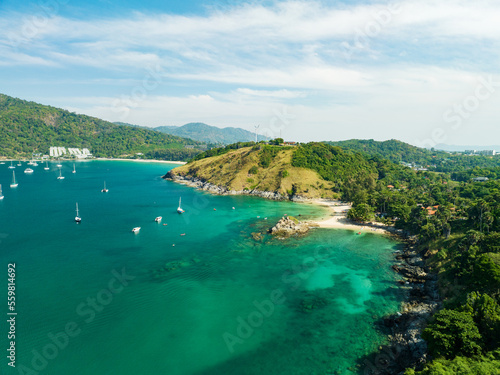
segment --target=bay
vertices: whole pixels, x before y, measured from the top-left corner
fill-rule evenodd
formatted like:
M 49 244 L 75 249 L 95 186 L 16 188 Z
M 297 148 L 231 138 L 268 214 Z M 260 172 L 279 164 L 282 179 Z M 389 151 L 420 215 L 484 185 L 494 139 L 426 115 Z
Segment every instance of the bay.
M 307 237 L 277 240 L 264 233 L 260 239 L 251 233 L 263 233 L 285 214 L 307 219 L 325 215 L 324 209 L 310 205 L 239 196 L 213 196 L 160 178 L 176 165 L 117 161 L 87 161 L 76 163 L 76 173 L 72 173 L 73 163 L 63 162 L 62 173 L 64 180 L 58 180 L 59 170 L 53 162 L 47 172 L 40 164 L 32 175 L 24 174 L 25 165 L 15 169 L 19 185 L 16 189 L 9 188 L 12 171 L 1 165 L 0 178 L 5 198 L 0 204 L 0 265 L 4 267 L 3 310 L 7 313 L 7 263 L 16 263 L 16 357 L 17 373 L 21 365 L 41 374 L 169 374 L 173 375 L 204 374 L 355 374 L 364 371 L 360 358 L 374 351 L 385 339 L 377 324 L 383 316 L 396 311 L 403 296 L 396 284 L 396 277 L 390 268 L 398 243 L 386 237 L 369 233 L 360 235 L 348 230 L 314 229 Z M 75 206 L 78 201 L 82 224 L 74 223 Z M 185 214 L 175 213 L 180 196 Z M 5 334 L 2 341 L 6 350 L 10 342 Z M 130 232 L 137 225 L 142 228 L 136 235 Z M 163 216 L 162 223 L 153 222 L 156 216 Z M 109 193 L 101 192 L 105 180 Z

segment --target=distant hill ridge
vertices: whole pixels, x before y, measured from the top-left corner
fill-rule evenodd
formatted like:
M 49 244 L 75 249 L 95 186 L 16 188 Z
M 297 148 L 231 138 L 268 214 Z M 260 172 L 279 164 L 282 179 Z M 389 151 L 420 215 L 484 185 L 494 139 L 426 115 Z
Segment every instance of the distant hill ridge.
M 153 128 L 154 130 L 202 142 L 213 144 L 229 144 L 239 142 L 255 141 L 255 133 L 240 128 L 232 127 L 219 128 L 202 123 L 189 123 L 182 126 L 161 126 Z M 259 135 L 258 134 L 258 141 L 267 140 L 270 138 Z

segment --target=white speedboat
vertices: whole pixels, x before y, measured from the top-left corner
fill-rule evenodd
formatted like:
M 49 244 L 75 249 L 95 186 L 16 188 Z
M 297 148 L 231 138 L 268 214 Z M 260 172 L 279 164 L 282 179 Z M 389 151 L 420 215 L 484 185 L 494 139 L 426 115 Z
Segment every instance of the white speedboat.
M 136 227 L 132 229 L 133 234 L 134 233 L 138 233 L 140 231 L 141 227 Z
M 7 168 L 11 169 L 15 169 L 15 166 L 13 165 L 13 161 L 11 161 L 11 165 Z
M 60 173 L 58 177 L 56 178 L 60 180 L 61 180 L 65 178 L 66 177 L 62 176 L 62 171 L 60 168 Z
M 2 188 L 0 183 L 0 200 L 3 200 L 4 198 L 4 197 L 2 193 Z
M 11 188 L 14 188 L 18 186 L 18 183 L 16 182 L 15 175 L 15 171 L 13 171 L 13 177 L 12 181 L 10 185 Z
M 106 193 L 109 191 L 106 187 L 106 184 L 104 180 L 104 187 L 101 191 L 101 192 Z
M 74 219 L 76 223 L 80 223 L 82 219 L 81 218 L 79 215 L 78 203 L 76 203 L 76 214 L 75 219 Z
M 24 171 L 24 173 L 28 174 L 32 174 L 34 171 L 34 170 L 30 168 L 26 168 Z
M 177 209 L 177 213 L 181 214 L 185 212 L 182 208 L 181 205 L 181 197 L 179 200 L 179 205 Z
M 155 218 L 155 222 L 157 222 L 157 223 L 161 222 L 162 218 L 162 216 L 159 216 Z

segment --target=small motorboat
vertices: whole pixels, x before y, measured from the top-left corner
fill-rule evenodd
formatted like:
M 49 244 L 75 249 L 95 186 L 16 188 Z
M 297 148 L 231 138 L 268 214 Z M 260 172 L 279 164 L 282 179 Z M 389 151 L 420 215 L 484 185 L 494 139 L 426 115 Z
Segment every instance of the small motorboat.
M 157 223 L 161 222 L 162 218 L 162 216 L 159 216 L 155 218 L 155 222 L 157 222 Z
M 138 233 L 140 231 L 141 227 L 136 227 L 132 229 L 133 234 L 134 233 Z
M 29 174 L 33 173 L 34 171 L 34 170 L 30 168 L 26 168 L 24 171 L 24 173 Z
M 181 234 L 179 235 L 181 236 L 185 236 L 187 234 L 183 233 Z
M 169 224 L 165 223 L 164 222 L 163 226 L 167 226 Z

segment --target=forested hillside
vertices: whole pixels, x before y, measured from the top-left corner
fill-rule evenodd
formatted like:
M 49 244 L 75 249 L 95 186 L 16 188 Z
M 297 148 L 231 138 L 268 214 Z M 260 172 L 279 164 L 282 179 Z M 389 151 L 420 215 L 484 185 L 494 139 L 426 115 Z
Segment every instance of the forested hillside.
M 500 167 L 500 155 L 491 156 L 475 155 L 466 155 L 459 153 L 452 153 L 444 151 L 430 150 L 413 146 L 397 140 L 379 141 L 354 139 L 345 141 L 327 142 L 328 144 L 341 147 L 347 150 L 352 150 L 363 153 L 368 156 L 377 156 L 391 161 L 395 163 L 410 163 L 414 166 L 423 167 L 432 171 L 449 173 L 456 172 L 463 172 L 475 168 L 495 168 Z
M 30 156 L 33 152 L 47 154 L 51 146 L 88 148 L 93 155 L 100 157 L 130 157 L 138 153 L 143 153 L 145 157 L 152 157 L 156 155 L 166 159 L 185 160 L 196 155 L 200 151 L 183 148 L 187 144 L 197 144 L 197 142 L 143 128 L 118 125 L 85 115 L 80 115 L 56 108 L 14 98 L 0 94 L 0 130 L 2 137 L 0 144 L 0 155 L 13 157 L 22 156 Z

